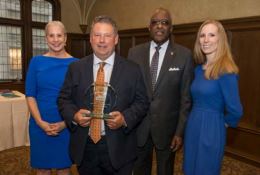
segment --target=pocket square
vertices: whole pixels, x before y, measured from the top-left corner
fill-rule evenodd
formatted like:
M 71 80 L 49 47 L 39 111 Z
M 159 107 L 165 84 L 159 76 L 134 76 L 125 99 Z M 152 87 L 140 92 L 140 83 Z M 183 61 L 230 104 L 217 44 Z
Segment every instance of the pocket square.
M 170 67 L 168 71 L 179 71 L 181 69 L 178 67 L 171 67 L 171 69 Z

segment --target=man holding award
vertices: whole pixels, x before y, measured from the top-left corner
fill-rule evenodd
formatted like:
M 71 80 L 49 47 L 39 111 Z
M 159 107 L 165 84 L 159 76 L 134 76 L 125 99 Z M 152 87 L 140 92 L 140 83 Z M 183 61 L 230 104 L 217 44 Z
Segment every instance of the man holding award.
M 136 127 L 145 115 L 149 105 L 148 99 L 144 82 L 139 66 L 115 54 L 115 46 L 118 42 L 118 36 L 116 24 L 110 17 L 104 16 L 99 16 L 94 19 L 91 27 L 90 42 L 94 53 L 70 65 L 62 88 L 58 100 L 59 109 L 67 125 L 71 132 L 70 145 L 70 154 L 72 159 L 77 166 L 80 175 L 90 174 L 93 175 L 130 175 L 132 171 L 135 158 L 136 158 Z

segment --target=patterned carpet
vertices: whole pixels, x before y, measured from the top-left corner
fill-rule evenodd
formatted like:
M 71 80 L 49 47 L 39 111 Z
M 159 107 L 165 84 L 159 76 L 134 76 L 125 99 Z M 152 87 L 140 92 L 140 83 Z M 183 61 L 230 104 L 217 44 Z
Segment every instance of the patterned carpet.
M 0 175 L 35 175 L 35 170 L 31 169 L 29 163 L 29 147 L 17 147 L 19 148 L 15 148 L 3 151 L 0 152 Z M 241 162 L 226 156 L 223 162 L 222 171 L 221 175 L 260 175 L 260 168 L 255 167 Z M 182 154 L 180 153 L 176 155 L 175 175 L 183 175 L 182 170 Z M 72 174 L 74 175 L 78 175 L 75 166 L 73 166 L 72 169 Z M 156 175 L 156 167 L 154 162 L 153 171 L 153 175 Z M 53 170 L 53 175 L 56 173 Z

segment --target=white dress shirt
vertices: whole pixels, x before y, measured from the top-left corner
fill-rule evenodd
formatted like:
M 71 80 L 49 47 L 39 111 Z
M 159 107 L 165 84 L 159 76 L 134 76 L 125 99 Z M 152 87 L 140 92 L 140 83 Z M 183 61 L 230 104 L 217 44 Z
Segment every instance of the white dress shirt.
M 105 83 L 108 83 L 109 84 L 113 68 L 114 64 L 115 56 L 115 52 L 113 52 L 113 54 L 104 61 L 100 59 L 94 54 L 93 69 L 93 80 L 96 81 L 97 74 L 99 67 L 100 62 L 105 62 L 106 64 L 104 66 L 104 79 Z M 101 135 L 105 135 L 105 127 L 104 120 L 102 120 L 103 122 L 101 124 Z M 106 96 L 106 93 L 105 94 Z
M 159 57 L 158 68 L 157 72 L 156 81 L 157 81 L 161 68 L 165 55 L 169 42 L 169 40 L 168 40 L 159 47 L 161 47 L 159 51 Z M 149 59 L 150 65 L 151 65 L 152 58 L 156 50 L 155 47 L 157 47 L 157 44 L 153 41 L 151 41 L 150 48 L 150 59 L 149 57 L 150 61 Z

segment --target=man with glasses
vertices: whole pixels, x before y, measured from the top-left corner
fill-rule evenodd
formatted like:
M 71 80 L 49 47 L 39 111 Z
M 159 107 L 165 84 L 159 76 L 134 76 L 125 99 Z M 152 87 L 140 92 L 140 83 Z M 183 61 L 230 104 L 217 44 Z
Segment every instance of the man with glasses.
M 171 38 L 172 28 L 172 21 L 171 16 L 168 10 L 163 8 L 157 8 L 154 12 L 150 20 L 149 30 L 152 41 L 142 44 L 130 49 L 128 58 L 139 64 L 142 70 L 143 76 L 144 77 L 150 101 L 150 106 L 147 115 L 137 129 L 138 153 L 138 158 L 135 164 L 134 175 L 150 175 L 151 173 L 153 148 L 155 149 L 157 164 L 157 175 L 172 175 L 175 152 L 182 146 L 182 140 L 186 119 L 191 106 L 190 89 L 190 85 L 193 78 L 193 73 L 192 54 L 188 49 L 175 43 Z

